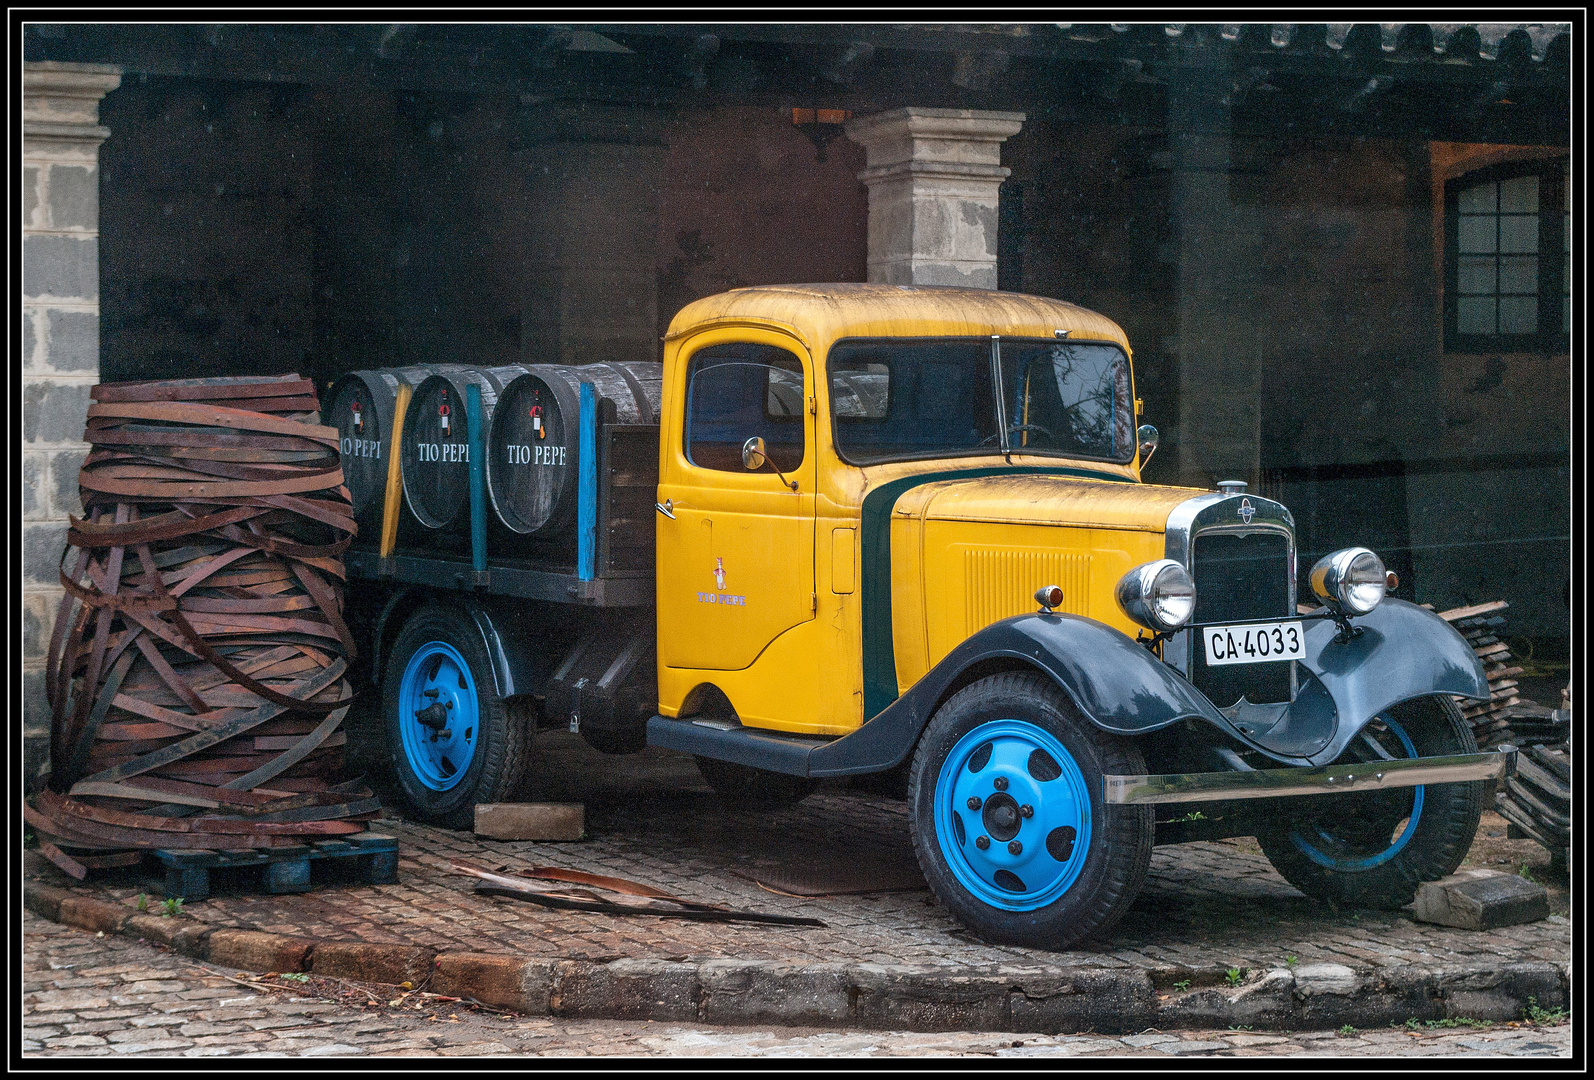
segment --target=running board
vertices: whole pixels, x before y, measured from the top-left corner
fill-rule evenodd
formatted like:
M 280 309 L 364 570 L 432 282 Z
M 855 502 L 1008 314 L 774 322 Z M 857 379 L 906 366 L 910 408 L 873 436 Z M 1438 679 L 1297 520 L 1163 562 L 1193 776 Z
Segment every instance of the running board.
M 647 744 L 773 772 L 803 777 L 809 776 L 809 756 L 813 750 L 831 744 L 835 739 L 804 738 L 783 733 L 706 720 L 683 720 L 654 716 L 647 723 Z
M 1342 765 L 1183 774 L 1105 776 L 1105 802 L 1121 804 L 1177 803 L 1268 798 L 1367 791 L 1432 784 L 1498 779 L 1515 773 L 1517 748 L 1504 743 L 1494 752 Z

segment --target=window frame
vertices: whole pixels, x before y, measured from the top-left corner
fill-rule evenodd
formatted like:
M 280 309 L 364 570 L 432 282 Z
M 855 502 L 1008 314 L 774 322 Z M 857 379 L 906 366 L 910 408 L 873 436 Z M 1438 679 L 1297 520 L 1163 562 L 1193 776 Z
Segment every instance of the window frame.
M 1565 268 L 1566 217 L 1568 206 L 1568 156 L 1502 163 L 1473 170 L 1447 180 L 1444 189 L 1444 261 L 1443 346 L 1445 353 L 1568 352 L 1570 347 L 1570 327 L 1562 324 L 1562 306 L 1566 295 Z M 1462 334 L 1458 329 L 1460 192 L 1481 183 L 1508 180 L 1524 176 L 1539 177 L 1538 246 L 1538 331 L 1530 334 Z

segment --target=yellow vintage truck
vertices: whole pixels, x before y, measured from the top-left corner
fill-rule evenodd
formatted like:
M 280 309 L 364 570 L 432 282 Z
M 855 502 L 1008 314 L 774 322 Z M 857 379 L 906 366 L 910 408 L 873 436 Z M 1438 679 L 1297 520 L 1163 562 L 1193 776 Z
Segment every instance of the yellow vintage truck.
M 713 789 L 738 806 L 772 806 L 804 797 L 820 779 L 877 774 L 906 791 L 914 848 L 931 889 L 959 919 L 988 940 L 1063 949 L 1112 924 L 1136 897 L 1155 844 L 1254 834 L 1279 872 L 1305 892 L 1343 904 L 1390 907 L 1410 902 L 1418 883 L 1452 873 L 1469 847 L 1491 783 L 1514 768 L 1514 750 L 1480 754 L 1453 696 L 1489 697 L 1481 666 L 1459 635 L 1431 612 L 1385 595 L 1389 576 L 1374 552 L 1345 548 L 1299 575 L 1290 511 L 1229 481 L 1214 491 L 1142 483 L 1157 431 L 1140 420 L 1128 340 L 1112 320 L 1068 303 L 1027 295 L 945 287 L 832 284 L 742 288 L 688 304 L 670 324 L 660 365 L 462 367 L 351 374 L 329 397 L 356 505 L 368 507 L 367 538 L 348 553 L 352 597 L 408 812 L 442 825 L 466 826 L 473 806 L 514 792 L 535 725 L 568 726 L 605 751 L 659 746 L 694 754 Z

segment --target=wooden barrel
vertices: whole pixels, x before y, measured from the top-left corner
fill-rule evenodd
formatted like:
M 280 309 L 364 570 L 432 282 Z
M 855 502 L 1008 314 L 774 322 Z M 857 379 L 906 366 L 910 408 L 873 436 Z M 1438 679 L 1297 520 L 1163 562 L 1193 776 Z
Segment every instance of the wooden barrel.
M 434 533 L 469 530 L 469 434 L 466 409 L 466 386 L 474 384 L 481 388 L 484 434 L 490 430 L 491 418 L 503 389 L 529 369 L 516 364 L 490 368 L 465 367 L 432 375 L 419 384 L 414 391 L 401 438 L 401 469 L 405 501 L 415 519 L 427 530 Z
M 355 518 L 363 532 L 379 530 L 382 516 L 396 397 L 401 382 L 416 387 L 428 377 L 445 371 L 464 370 L 465 364 L 436 364 L 349 372 L 332 385 L 322 412 L 322 423 L 337 429 L 345 481 L 349 489 Z
M 583 365 L 534 365 L 503 390 L 489 431 L 487 473 L 489 503 L 499 524 L 520 537 L 548 538 L 574 522 L 580 445 L 579 424 L 580 383 L 592 382 L 598 399 L 614 402 L 616 424 L 657 425 L 661 405 L 662 364 L 645 362 L 618 362 Z

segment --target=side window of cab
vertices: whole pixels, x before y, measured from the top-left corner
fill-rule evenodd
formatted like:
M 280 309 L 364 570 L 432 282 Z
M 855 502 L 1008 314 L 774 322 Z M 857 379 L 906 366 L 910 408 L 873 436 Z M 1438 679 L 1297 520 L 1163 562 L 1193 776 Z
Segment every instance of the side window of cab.
M 723 343 L 698 350 L 688 365 L 685 449 L 687 458 L 697 467 L 745 473 L 741 451 L 748 438 L 763 438 L 770 462 L 784 474 L 799 469 L 805 457 L 804 406 L 806 390 L 802 365 L 796 354 L 776 346 L 752 343 Z

